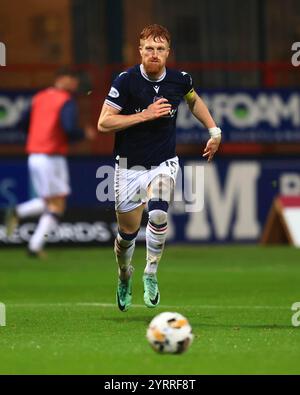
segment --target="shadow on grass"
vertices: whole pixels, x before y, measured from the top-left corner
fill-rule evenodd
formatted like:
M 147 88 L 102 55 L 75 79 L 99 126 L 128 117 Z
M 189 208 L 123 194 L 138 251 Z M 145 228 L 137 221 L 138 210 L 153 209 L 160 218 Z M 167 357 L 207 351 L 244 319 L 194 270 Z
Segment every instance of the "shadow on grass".
M 146 322 L 147 324 L 151 321 L 153 317 L 146 316 L 130 316 L 128 313 L 128 315 L 125 313 L 119 313 L 123 315 L 119 317 L 106 317 L 101 319 L 101 321 L 112 321 L 121 323 L 134 322 Z
M 192 325 L 193 329 L 198 328 L 226 328 L 238 331 L 238 330 L 243 329 L 263 329 L 267 330 L 282 329 L 290 329 L 294 328 L 290 325 L 268 324 L 234 324 L 212 323 L 193 323 Z M 134 316 L 130 316 L 129 313 L 119 313 L 123 316 L 115 317 L 106 317 L 101 319 L 104 321 L 111 321 L 121 323 L 140 322 L 144 322 L 148 325 L 153 317 L 153 316 L 144 315 Z
M 198 323 L 200 324 L 193 324 L 193 328 L 229 328 L 234 330 L 247 329 L 291 329 L 294 328 L 290 325 L 267 324 L 233 324 L 211 323 L 207 324 L 203 323 Z

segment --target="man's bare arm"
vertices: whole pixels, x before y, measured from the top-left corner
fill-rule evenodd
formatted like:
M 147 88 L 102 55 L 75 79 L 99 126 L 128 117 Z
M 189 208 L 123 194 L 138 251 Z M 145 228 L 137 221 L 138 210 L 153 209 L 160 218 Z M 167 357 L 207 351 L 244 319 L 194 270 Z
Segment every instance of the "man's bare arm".
M 186 102 L 188 103 L 190 109 L 193 114 L 209 131 L 211 137 L 208 141 L 204 150 L 203 157 L 207 157 L 208 161 L 212 161 L 211 160 L 218 149 L 221 141 L 221 129 L 217 128 L 215 123 L 206 105 L 203 101 L 194 90 L 190 91 L 185 97 Z
M 125 115 L 119 114 L 120 111 L 104 103 L 99 117 L 98 124 L 98 130 L 101 132 L 115 132 L 127 129 L 139 123 L 154 120 L 168 114 L 172 106 L 163 98 L 148 106 L 148 108 L 141 112 L 134 114 L 129 115 Z
M 188 93 L 185 97 L 185 98 L 190 109 L 193 114 L 205 127 L 209 129 L 210 128 L 216 127 L 216 125 L 206 105 L 196 92 L 193 90 L 192 92 Z

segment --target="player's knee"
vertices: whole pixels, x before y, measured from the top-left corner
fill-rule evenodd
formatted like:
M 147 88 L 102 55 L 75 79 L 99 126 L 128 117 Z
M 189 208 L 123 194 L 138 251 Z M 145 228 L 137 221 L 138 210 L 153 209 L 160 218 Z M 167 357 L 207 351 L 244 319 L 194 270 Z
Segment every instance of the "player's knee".
M 167 212 L 160 210 L 156 210 L 158 209 L 149 212 L 149 220 L 153 223 L 158 225 L 165 224 L 167 221 Z
M 57 215 L 63 215 L 66 206 L 66 202 L 64 198 L 50 198 L 46 200 L 47 208 L 49 212 L 57 213 Z
M 118 233 L 122 240 L 130 241 L 134 240 L 137 236 L 138 235 L 139 229 L 135 231 L 131 231 L 126 228 L 122 227 L 119 227 L 118 232 Z
M 154 201 L 150 200 L 148 204 L 149 214 L 149 220 L 153 223 L 159 225 L 164 224 L 168 221 L 167 220 L 168 203 L 164 201 Z

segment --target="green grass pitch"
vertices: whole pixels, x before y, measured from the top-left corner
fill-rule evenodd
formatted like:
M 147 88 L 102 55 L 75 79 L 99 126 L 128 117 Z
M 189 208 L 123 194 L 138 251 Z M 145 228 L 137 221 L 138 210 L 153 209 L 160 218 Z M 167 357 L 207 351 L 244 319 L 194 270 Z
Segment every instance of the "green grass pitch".
M 300 300 L 300 250 L 284 247 L 229 246 L 195 247 L 167 246 L 159 270 L 159 280 L 161 295 L 161 305 L 155 309 L 149 309 L 143 306 L 142 286 L 142 275 L 145 257 L 145 248 L 137 248 L 134 259 L 133 307 L 124 314 L 115 307 L 116 266 L 111 248 L 61 249 L 50 248 L 48 260 L 40 261 L 29 259 L 22 249 L 0 251 L 0 301 L 6 304 L 6 326 L 0 327 L 0 374 L 198 374 L 300 374 L 299 354 L 300 328 L 291 326 L 292 304 Z M 147 343 L 145 336 L 147 325 L 154 316 L 163 311 L 178 311 L 189 319 L 195 335 L 194 342 L 186 354 L 179 355 L 157 355 Z

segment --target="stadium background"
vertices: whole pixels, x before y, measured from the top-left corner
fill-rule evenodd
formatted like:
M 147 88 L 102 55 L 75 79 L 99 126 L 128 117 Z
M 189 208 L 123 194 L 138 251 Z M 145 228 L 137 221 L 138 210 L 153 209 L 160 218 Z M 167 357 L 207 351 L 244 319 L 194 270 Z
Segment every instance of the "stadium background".
M 186 4 L 179 1 L 163 1 L 147 0 L 142 3 L 134 0 L 95 1 L 67 0 L 50 2 L 29 0 L 19 5 L 17 15 L 11 2 L 3 0 L 0 12 L 1 24 L 1 40 L 7 47 L 7 67 L 1 67 L 0 128 L 0 209 L 28 198 L 33 193 L 28 180 L 24 150 L 25 134 L 15 127 L 32 94 L 37 90 L 51 84 L 54 70 L 60 65 L 71 64 L 76 66 L 81 75 L 81 89 L 79 97 L 81 122 L 96 122 L 103 99 L 115 74 L 140 60 L 137 49 L 139 33 L 143 26 L 154 20 L 169 27 L 173 38 L 173 48 L 169 65 L 191 73 L 196 88 L 208 105 L 217 123 L 223 129 L 223 144 L 214 162 L 206 172 L 204 211 L 186 215 L 183 205 L 172 208 L 170 241 L 203 243 L 212 242 L 259 242 L 273 198 L 280 194 L 300 194 L 299 164 L 300 142 L 300 122 L 299 69 L 291 65 L 291 47 L 299 35 L 299 3 L 291 0 L 286 3 L 274 0 L 257 1 L 247 0 L 241 8 L 237 0 L 219 1 L 190 1 Z M 113 135 L 99 135 L 96 142 L 82 142 L 72 145 L 69 158 L 73 191 L 65 218 L 58 233 L 49 238 L 49 242 L 72 243 L 111 243 L 115 228 L 115 221 L 111 204 L 100 203 L 96 197 L 96 190 L 100 180 L 95 177 L 100 164 L 112 165 L 111 156 Z M 178 117 L 178 151 L 183 165 L 187 163 L 202 164 L 201 153 L 208 133 L 190 115 L 183 104 Z M 6 240 L 3 226 L 0 232 L 0 245 L 20 244 L 28 239 L 34 223 L 26 223 L 12 239 Z
M 145 342 L 145 327 L 154 314 L 138 305 L 123 318 L 114 306 L 115 266 L 112 247 L 116 224 L 113 205 L 97 201 L 96 191 L 101 179 L 96 176 L 100 165 L 113 165 L 112 152 L 113 136 L 101 134 L 94 143 L 86 141 L 71 145 L 69 160 L 73 193 L 70 197 L 66 214 L 57 232 L 49 236 L 49 260 L 41 266 L 26 258 L 24 246 L 35 225 L 34 221 L 24 222 L 9 240 L 0 217 L 0 300 L 7 304 L 7 328 L 2 328 L 0 373 L 171 373 L 299 373 L 298 353 L 299 329 L 290 326 L 291 304 L 299 299 L 299 250 L 288 247 L 260 248 L 259 244 L 271 205 L 277 196 L 300 197 L 300 68 L 292 65 L 292 43 L 300 41 L 300 3 L 296 0 L 190 0 L 44 0 L 0 1 L 0 41 L 6 45 L 6 66 L 0 67 L 0 215 L 9 206 L 25 200 L 34 194 L 28 178 L 24 147 L 25 135 L 16 126 L 33 93 L 49 85 L 58 66 L 69 64 L 77 68 L 82 78 L 79 98 L 81 125 L 90 120 L 96 124 L 101 106 L 114 75 L 140 60 L 137 49 L 139 34 L 144 25 L 155 22 L 166 25 L 172 34 L 173 46 L 169 65 L 191 73 L 195 87 L 205 100 L 223 133 L 223 143 L 212 164 L 206 165 L 201 156 L 208 133 L 197 124 L 182 105 L 178 117 L 177 146 L 181 164 L 205 165 L 205 202 L 202 212 L 186 213 L 182 204 L 173 205 L 170 217 L 170 238 L 160 271 L 163 305 L 157 310 L 175 309 L 188 316 L 196 333 L 196 340 L 189 354 L 182 360 L 155 359 Z M 137 283 L 135 304 L 142 301 L 142 285 Z M 136 261 L 143 262 L 144 248 L 137 249 Z M 129 341 L 123 344 L 119 325 Z M 140 231 L 140 241 L 144 246 L 144 228 Z M 141 275 L 142 265 L 137 265 L 136 275 Z
M 137 38 L 142 27 L 152 21 L 167 25 L 174 37 L 170 65 L 191 73 L 196 88 L 205 100 L 218 124 L 223 129 L 223 144 L 210 170 L 206 187 L 204 212 L 186 215 L 180 206 L 172 211 L 170 241 L 206 243 L 211 242 L 259 242 L 272 200 L 279 194 L 296 195 L 300 193 L 299 165 L 300 141 L 300 122 L 299 69 L 291 64 L 291 47 L 299 35 L 299 3 L 291 0 L 285 3 L 276 0 L 246 1 L 241 8 L 236 1 L 190 1 L 186 4 L 179 1 L 144 1 L 142 6 L 135 0 L 95 1 L 67 0 L 50 2 L 29 0 L 18 6 L 19 13 L 15 13 L 11 2 L 4 0 L 1 6 L 1 40 L 7 47 L 7 66 L 1 67 L 0 128 L 0 204 L 1 210 L 32 195 L 28 179 L 24 151 L 25 134 L 15 127 L 32 94 L 37 90 L 51 84 L 54 70 L 61 64 L 75 64 L 81 75 L 81 90 L 78 98 L 81 110 L 81 122 L 90 121 L 96 124 L 100 106 L 114 76 L 125 68 L 139 61 Z M 49 242 L 74 243 L 110 243 L 114 233 L 115 221 L 108 204 L 97 202 L 96 190 L 100 180 L 95 177 L 100 164 L 112 165 L 111 158 L 113 135 L 99 135 L 96 142 L 83 142 L 72 145 L 69 159 L 73 190 L 65 220 L 56 236 L 49 238 Z M 182 105 L 178 118 L 178 152 L 183 164 L 191 162 L 202 165 L 201 154 L 207 134 Z M 20 232 L 11 239 L 6 239 L 3 225 L 0 229 L 0 245 L 21 244 L 28 238 L 34 223 L 21 226 Z M 90 177 L 83 176 L 87 170 Z

